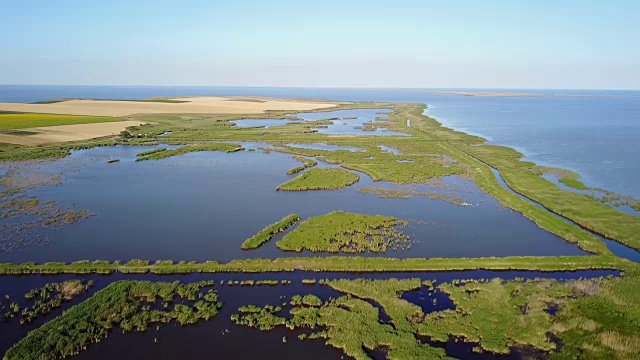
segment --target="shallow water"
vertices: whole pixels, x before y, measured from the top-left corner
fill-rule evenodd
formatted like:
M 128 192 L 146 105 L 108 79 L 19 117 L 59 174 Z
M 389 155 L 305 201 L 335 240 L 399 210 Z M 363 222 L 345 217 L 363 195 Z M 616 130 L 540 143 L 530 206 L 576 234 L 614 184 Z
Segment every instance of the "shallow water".
M 240 120 L 234 120 L 229 122 L 234 123 L 236 127 L 241 128 L 262 127 L 267 128 L 278 126 L 282 126 L 295 123 L 291 120 L 285 119 L 244 119 Z
M 541 176 L 551 182 L 563 190 L 585 195 L 599 197 L 603 196 L 603 193 L 597 191 L 591 190 L 582 190 L 573 188 L 566 185 L 559 181 L 557 177 L 552 174 L 545 174 Z M 631 208 L 631 207 L 624 205 L 617 206 L 612 206 L 616 209 L 625 213 L 636 216 L 640 216 L 640 211 Z
M 640 262 L 640 252 L 623 244 L 607 238 L 580 225 L 571 220 L 553 212 L 548 209 L 541 204 L 527 197 L 516 192 L 506 183 L 497 169 L 490 167 L 499 185 L 513 194 L 539 208 L 544 210 L 567 223 L 578 227 L 596 237 L 605 243 L 611 252 L 617 256 L 622 257 L 635 262 Z
M 411 136 L 411 134 L 391 131 L 384 127 L 379 127 L 372 130 L 365 130 L 366 124 L 376 124 L 378 127 L 382 123 L 387 123 L 389 120 L 383 120 L 391 110 L 387 109 L 358 109 L 354 110 L 346 110 L 327 112 L 290 114 L 287 116 L 300 118 L 304 121 L 331 120 L 332 124 L 324 124 L 314 129 L 319 133 L 330 135 L 348 135 L 371 136 Z M 239 128 L 262 127 L 266 128 L 280 126 L 284 126 L 295 122 L 289 119 L 243 119 L 230 121 Z
M 387 152 L 395 155 L 399 155 L 400 153 L 400 151 L 393 147 L 382 145 L 377 146 L 384 152 Z
M 360 172 L 360 182 L 341 190 L 296 192 L 274 191 L 278 185 L 294 177 L 286 174 L 287 170 L 300 164 L 289 155 L 277 152 L 243 151 L 234 153 L 208 152 L 193 153 L 156 161 L 135 162 L 135 154 L 150 148 L 117 146 L 78 151 L 66 158 L 44 166 L 53 172 L 81 163 L 75 171 L 66 173 L 63 183 L 31 191 L 44 202 L 54 200 L 94 212 L 97 216 L 57 230 L 50 235 L 55 241 L 47 246 L 32 246 L 8 253 L 0 253 L 0 262 L 45 261 L 70 261 L 86 259 L 127 260 L 134 258 L 208 261 L 227 261 L 240 258 L 298 256 L 324 256 L 317 253 L 281 252 L 275 245 L 276 238 L 255 251 L 240 250 L 241 243 L 261 229 L 291 213 L 299 213 L 303 219 L 337 210 L 361 213 L 388 215 L 413 221 L 401 230 L 412 238 L 411 250 L 364 255 L 402 257 L 460 257 L 538 255 L 573 255 L 586 254 L 575 246 L 541 229 L 518 213 L 502 207 L 496 200 L 480 191 L 473 183 L 453 177 L 444 178 L 437 186 L 411 185 L 402 186 L 381 182 L 375 183 L 366 175 Z M 459 198 L 473 206 L 460 206 L 419 196 L 408 199 L 381 199 L 372 194 L 358 193 L 365 185 L 439 193 Z M 120 163 L 106 164 L 107 158 L 119 158 Z M 256 143 L 243 145 L 246 149 L 261 147 Z M 319 167 L 336 167 L 320 162 Z
M 385 109 L 358 109 L 354 110 L 344 110 L 328 112 L 306 113 L 289 114 L 289 116 L 294 116 L 310 121 L 330 119 L 333 123 L 324 128 L 317 128 L 318 132 L 322 134 L 333 135 L 347 135 L 370 136 L 411 136 L 410 134 L 402 132 L 391 131 L 383 127 L 379 127 L 372 131 L 364 130 L 365 124 L 370 123 L 378 124 L 386 122 L 384 119 L 391 110 Z
M 356 147 L 344 146 L 336 145 L 332 145 L 320 143 L 314 144 L 287 144 L 285 145 L 294 148 L 312 149 L 319 150 L 336 151 L 341 150 L 345 150 L 353 152 L 362 152 L 366 151 L 365 149 Z

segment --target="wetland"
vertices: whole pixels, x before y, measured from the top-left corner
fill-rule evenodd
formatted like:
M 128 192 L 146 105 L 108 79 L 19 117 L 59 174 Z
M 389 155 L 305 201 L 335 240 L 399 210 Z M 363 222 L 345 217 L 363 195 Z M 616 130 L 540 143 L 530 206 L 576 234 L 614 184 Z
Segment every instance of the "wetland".
M 638 265 L 640 218 L 610 202 L 560 186 L 547 177 L 552 172 L 575 182 L 558 180 L 566 186 L 578 187 L 575 176 L 520 161 L 521 155 L 512 149 L 485 144 L 482 138 L 445 128 L 424 114 L 425 105 L 411 103 L 367 102 L 350 101 L 310 112 L 275 111 L 259 114 L 141 114 L 129 116 L 142 124 L 115 136 L 75 143 L 40 146 L 0 146 L 2 235 L 0 241 L 1 348 L 5 359 L 48 358 L 178 357 L 210 353 L 222 357 L 251 358 L 256 356 L 373 359 L 450 358 L 473 359 L 568 358 L 627 358 L 636 351 L 640 269 Z
M 470 181 L 454 177 L 444 177 L 435 185 L 375 182 L 364 173 L 337 169 L 335 165 L 320 161 L 316 167 L 320 169 L 333 169 L 359 176 L 357 183 L 342 189 L 305 191 L 276 191 L 276 187 L 300 175 L 288 175 L 287 171 L 300 163 L 290 155 L 278 152 L 265 153 L 259 149 L 267 144 L 239 143 L 242 147 L 258 151 L 220 152 L 195 152 L 156 161 L 138 161 L 146 146 L 116 146 L 74 151 L 69 157 L 44 164 L 30 164 L 14 170 L 17 178 L 20 172 L 36 172 L 44 178 L 66 172 L 65 180 L 55 185 L 27 190 L 28 194 L 39 198 L 41 202 L 58 201 L 92 211 L 96 216 L 55 231 L 55 237 L 45 246 L 25 246 L 13 251 L 0 253 L 0 262 L 22 262 L 73 261 L 92 259 L 127 261 L 132 258 L 201 261 L 213 260 L 222 261 L 254 257 L 274 258 L 293 255 L 278 250 L 273 241 L 251 252 L 242 252 L 241 244 L 266 226 L 292 213 L 300 214 L 303 220 L 339 210 L 365 214 L 390 216 L 411 221 L 402 231 L 414 240 L 411 249 L 389 252 L 392 257 L 449 257 L 575 255 L 587 254 L 574 245 L 553 234 L 546 232 L 519 214 L 503 207 L 494 199 L 482 192 Z M 418 196 L 410 198 L 384 198 L 359 191 L 371 186 L 400 191 L 422 191 L 456 197 L 472 205 L 464 206 L 444 200 Z M 110 157 L 119 158 L 119 164 L 108 164 L 102 160 Z M 330 187 L 339 184 L 333 176 L 328 179 Z M 67 169 L 76 165 L 81 166 L 69 174 Z M 176 239 L 181 239 L 181 246 L 175 246 Z M 145 239 L 153 239 L 152 247 Z M 160 145 L 153 148 L 160 149 L 168 147 Z M 309 256 L 318 254 L 302 252 Z

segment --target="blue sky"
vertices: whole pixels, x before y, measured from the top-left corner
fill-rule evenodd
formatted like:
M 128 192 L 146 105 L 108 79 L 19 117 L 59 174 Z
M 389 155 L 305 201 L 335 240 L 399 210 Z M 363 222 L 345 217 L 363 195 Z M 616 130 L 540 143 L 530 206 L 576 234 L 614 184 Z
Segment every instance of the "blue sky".
M 640 48 L 637 37 L 640 32 L 640 1 L 547 0 L 527 1 L 465 1 L 461 0 L 435 1 L 347 1 L 214 1 L 114 0 L 101 2 L 93 1 L 0 0 L 0 84 L 208 85 L 261 86 L 360 87 L 570 88 L 640 89 Z

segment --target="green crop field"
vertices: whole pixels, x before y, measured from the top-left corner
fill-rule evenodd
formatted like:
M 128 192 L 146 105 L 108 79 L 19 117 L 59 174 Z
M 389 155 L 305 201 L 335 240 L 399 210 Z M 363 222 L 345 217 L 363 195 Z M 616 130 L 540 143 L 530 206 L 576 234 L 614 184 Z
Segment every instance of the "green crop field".
M 28 128 L 63 125 L 84 124 L 120 121 L 120 118 L 108 117 L 86 116 L 47 114 L 23 113 L 0 113 L 0 130 Z

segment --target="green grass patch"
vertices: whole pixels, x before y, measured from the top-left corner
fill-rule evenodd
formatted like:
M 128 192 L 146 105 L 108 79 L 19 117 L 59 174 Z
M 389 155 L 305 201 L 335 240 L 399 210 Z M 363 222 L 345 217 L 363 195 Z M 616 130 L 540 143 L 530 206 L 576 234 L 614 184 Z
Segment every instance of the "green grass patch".
M 30 332 L 26 337 L 8 349 L 4 356 L 4 360 L 23 359 L 41 359 L 60 358 L 75 355 L 92 343 L 100 341 L 107 336 L 112 328 L 119 327 L 123 332 L 138 331 L 145 331 L 150 324 L 163 324 L 174 320 L 183 325 L 193 324 L 201 320 L 207 320 L 216 315 L 221 305 L 215 292 L 211 290 L 205 294 L 200 293 L 202 288 L 212 286 L 214 281 L 204 281 L 189 284 L 142 281 L 117 281 L 99 291 L 89 299 L 70 308 L 61 315 Z M 162 301 L 163 309 L 151 306 L 158 300 Z M 174 304 L 176 296 L 181 300 Z
M 80 124 L 111 122 L 120 121 L 120 118 L 108 117 L 84 116 L 50 114 L 22 113 L 17 114 L 0 114 L 0 130 L 15 129 L 52 126 Z
M 156 153 L 162 152 L 168 150 L 165 148 L 157 148 L 150 150 L 141 152 L 136 155 L 138 157 L 146 157 Z
M 589 190 L 589 188 L 585 184 L 578 180 L 574 179 L 562 178 L 563 179 L 559 179 L 559 182 L 569 187 L 579 190 Z
M 307 250 L 315 252 L 347 252 L 351 253 L 368 251 L 373 252 L 384 252 L 390 247 L 408 247 L 409 237 L 397 230 L 397 226 L 406 226 L 409 222 L 388 216 L 350 213 L 341 211 L 335 211 L 325 215 L 313 217 L 303 222 L 299 226 L 275 244 L 284 251 L 298 251 Z
M 374 194 L 381 198 L 402 198 L 407 199 L 416 196 L 423 196 L 432 199 L 442 200 L 457 205 L 462 205 L 466 203 L 459 198 L 436 193 L 420 191 L 413 189 L 394 189 L 383 187 L 374 187 L 370 186 L 361 188 L 358 192 L 365 194 Z
M 292 175 L 300 172 L 306 169 L 305 168 L 304 166 L 296 166 L 298 167 L 294 167 L 288 170 L 287 173 L 288 175 Z
M 335 256 L 331 257 L 312 257 L 264 259 L 252 259 L 234 260 L 227 263 L 220 263 L 216 261 L 197 262 L 164 262 L 152 264 L 147 260 L 125 263 L 100 260 L 91 261 L 85 260 L 71 263 L 51 262 L 36 264 L 32 262 L 20 263 L 0 263 L 0 275 L 57 274 L 91 274 L 132 273 L 177 274 L 233 272 L 246 273 L 291 271 L 298 270 L 306 271 L 365 272 L 447 271 L 478 270 L 533 270 L 546 272 L 606 269 L 626 269 L 632 262 L 610 255 L 608 256 L 538 256 L 466 258 L 410 258 L 402 259 L 392 258 Z
M 73 279 L 57 283 L 48 283 L 41 287 L 32 289 L 23 295 L 27 302 L 21 308 L 18 302 L 21 299 L 14 299 L 7 295 L 0 303 L 0 310 L 5 310 L 5 304 L 12 302 L 9 307 L 12 311 L 7 311 L 4 315 L 6 319 L 20 316 L 20 324 L 27 324 L 31 323 L 36 319 L 45 316 L 55 309 L 61 307 L 64 302 L 67 302 L 84 293 L 94 285 L 92 279 L 87 282 Z
M 640 352 L 640 290 L 640 269 L 636 266 L 626 271 L 623 277 L 601 282 L 595 286 L 581 286 L 582 291 L 593 295 L 582 297 L 573 302 L 569 302 L 557 315 L 558 320 L 554 327 L 554 331 L 564 346 L 560 353 L 552 354 L 551 359 L 557 360 L 572 359 L 635 359 Z
M 456 306 L 456 310 L 446 310 L 428 314 L 417 326 L 420 334 L 428 336 L 438 341 L 447 341 L 451 337 L 461 337 L 471 342 L 477 342 L 483 350 L 500 354 L 508 354 L 514 344 L 531 346 L 544 351 L 554 350 L 556 346 L 547 335 L 552 329 L 551 316 L 547 313 L 548 303 L 552 301 L 557 304 L 565 304 L 570 297 L 577 296 L 571 288 L 554 280 L 526 281 L 516 281 L 504 282 L 498 278 L 488 282 L 472 281 L 461 284 L 444 284 L 437 287 L 450 296 Z
M 269 305 L 262 307 L 251 305 L 241 307 L 238 314 L 232 315 L 232 321 L 237 324 L 269 331 L 277 327 L 284 326 L 290 329 L 311 329 L 311 334 L 300 337 L 300 340 L 326 338 L 326 344 L 341 350 L 349 357 L 360 360 L 371 359 L 365 350 L 373 351 L 377 349 L 387 351 L 387 359 L 447 359 L 444 349 L 432 347 L 417 340 L 414 329 L 410 327 L 398 326 L 397 319 L 392 316 L 393 325 L 383 323 L 381 319 L 379 309 L 364 300 L 346 295 L 323 303 L 316 295 L 310 294 L 304 296 L 296 295 L 292 297 L 288 316 L 282 315 L 283 309 L 278 306 Z M 383 281 L 359 280 L 355 281 L 345 280 L 328 281 L 325 283 L 341 292 L 353 293 L 359 297 L 385 302 L 388 306 L 392 298 L 411 306 L 408 302 L 398 299 L 398 293 L 421 287 L 421 279 L 401 280 L 392 279 Z
M 387 280 L 374 280 L 362 279 L 348 280 L 344 279 L 338 280 L 325 281 L 325 284 L 340 292 L 351 294 L 359 298 L 372 300 L 378 303 L 382 307 L 392 320 L 397 330 L 411 332 L 415 331 L 410 319 L 423 314 L 420 307 L 405 300 L 398 298 L 403 292 L 420 289 L 424 283 L 418 278 L 397 280 L 392 278 Z
M 214 151 L 223 151 L 229 153 L 244 150 L 240 145 L 219 143 L 213 143 L 215 144 L 191 145 L 187 145 L 174 150 L 158 149 L 148 151 L 149 154 L 144 156 L 139 156 L 135 161 L 157 160 L 185 154 L 193 152 Z
M 593 358 L 632 359 L 638 352 L 638 310 L 632 304 L 638 300 L 638 292 L 634 290 L 638 277 L 569 280 L 563 283 L 552 279 L 541 279 L 504 281 L 500 279 L 457 280 L 439 285 L 436 289 L 448 294 L 456 308 L 425 314 L 419 306 L 401 298 L 404 292 L 426 287 L 430 293 L 435 290 L 433 282 L 417 278 L 377 280 L 360 279 L 320 280 L 320 283 L 348 295 L 324 302 L 312 294 L 293 296 L 287 307 L 269 305 L 262 307 L 247 305 L 240 308 L 239 313 L 232 316 L 232 320 L 237 324 L 269 331 L 278 327 L 293 329 L 310 329 L 311 333 L 299 339 L 326 339 L 327 344 L 343 350 L 348 355 L 357 359 L 370 359 L 363 349 L 372 350 L 383 348 L 388 351 L 387 357 L 400 359 L 439 358 L 445 355 L 440 348 L 432 348 L 417 341 L 417 336 L 425 336 L 439 342 L 461 339 L 478 344 L 474 352 L 509 355 L 514 347 L 530 347 L 557 359 Z M 393 326 L 382 323 L 378 306 L 389 316 Z M 557 347 L 550 334 L 560 336 L 563 344 L 561 352 L 556 352 Z M 556 317 L 548 312 L 551 306 L 558 309 Z M 615 305 L 609 300 L 615 297 L 620 304 Z M 428 298 L 424 301 L 436 301 Z
M 289 319 L 278 314 L 282 309 L 277 306 L 269 305 L 258 307 L 251 305 L 240 308 L 239 313 L 232 315 L 232 321 L 238 325 L 258 328 L 264 331 L 269 331 L 280 326 L 285 326 L 291 329 L 301 329 L 310 328 L 312 332 L 309 336 L 305 333 L 299 336 L 299 340 L 312 339 L 325 339 L 327 345 L 340 349 L 349 357 L 359 360 L 369 360 L 370 358 L 365 349 L 372 351 L 377 349 L 386 351 L 389 359 L 450 359 L 446 355 L 444 349 L 432 347 L 426 344 L 420 344 L 413 333 L 394 329 L 391 325 L 382 323 L 377 309 L 366 301 L 346 296 L 342 296 L 318 307 L 301 304 L 293 307 L 289 312 Z
M 241 248 L 246 250 L 251 249 L 255 249 L 259 247 L 271 239 L 274 235 L 284 231 L 295 224 L 300 220 L 300 215 L 296 214 L 291 214 L 286 216 L 280 220 L 266 227 L 257 233 L 252 237 L 248 239 L 242 244 Z
M 292 175 L 304 170 L 304 169 L 315 166 L 317 165 L 317 161 L 300 156 L 294 154 L 293 158 L 297 160 L 302 162 L 304 164 L 301 166 L 295 167 L 290 169 L 287 173 L 288 175 Z
M 359 181 L 359 175 L 344 169 L 330 168 L 316 168 L 306 171 L 306 172 L 290 181 L 278 186 L 276 190 L 293 191 L 322 190 L 331 190 L 343 188 L 351 185 Z

